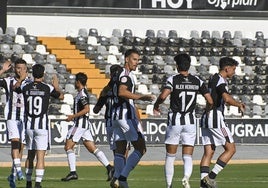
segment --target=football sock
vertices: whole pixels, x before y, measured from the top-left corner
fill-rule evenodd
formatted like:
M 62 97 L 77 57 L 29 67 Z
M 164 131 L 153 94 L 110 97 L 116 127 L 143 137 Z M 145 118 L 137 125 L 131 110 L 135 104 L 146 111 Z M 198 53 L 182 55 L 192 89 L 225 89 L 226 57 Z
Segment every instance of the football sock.
M 70 149 L 70 150 L 67 151 L 67 158 L 70 170 L 71 171 L 76 171 L 76 157 L 74 151 Z
M 117 178 L 119 177 L 125 165 L 125 161 L 126 159 L 124 155 L 123 154 L 115 153 L 114 158 L 114 169 L 115 167 L 114 177 Z
M 122 176 L 127 177 L 128 177 L 129 174 L 131 170 L 133 170 L 136 166 L 142 157 L 142 155 L 138 150 L 134 150 L 129 156 L 127 159 L 126 164 L 121 173 Z
M 226 165 L 226 163 L 222 161 L 219 159 L 218 159 L 215 165 L 212 170 L 209 174 L 209 178 L 214 179 L 215 179 L 218 173 L 223 170 L 223 169 Z
M 26 174 L 26 180 L 30 182 L 31 180 L 32 182 L 32 175 L 33 169 L 26 168 L 25 170 Z
M 102 164 L 102 165 L 106 166 L 105 167 L 109 165 L 109 162 L 104 153 L 98 149 L 96 149 L 93 153 L 96 157 Z
M 20 171 L 21 171 L 21 160 L 19 158 L 15 158 L 13 161 L 13 163 L 15 167 L 17 172 Z
M 183 154 L 182 157 L 184 164 L 184 177 L 188 179 L 191 177 L 192 172 L 193 168 L 192 155 L 187 154 Z
M 174 154 L 166 153 L 165 166 L 165 173 L 166 183 L 169 188 L 171 186 L 174 173 L 174 162 L 176 158 L 176 154 Z
M 200 170 L 201 180 L 209 174 L 209 166 L 200 166 Z
M 39 182 L 41 182 L 43 178 L 44 173 L 44 169 L 36 169 L 36 180 L 34 181 Z

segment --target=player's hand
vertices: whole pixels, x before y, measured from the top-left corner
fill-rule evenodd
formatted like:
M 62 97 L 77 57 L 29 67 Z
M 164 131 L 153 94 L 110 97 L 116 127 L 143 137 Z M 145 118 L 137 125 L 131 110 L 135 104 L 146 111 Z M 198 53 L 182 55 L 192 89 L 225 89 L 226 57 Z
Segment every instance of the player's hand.
M 243 117 L 245 110 L 245 104 L 244 103 L 240 103 L 239 110 L 241 113 Z
M 67 115 L 67 117 L 66 121 L 68 121 L 68 122 L 73 120 L 74 119 L 74 115 Z
M 154 108 L 153 111 L 154 116 L 160 116 L 161 114 L 159 107 L 158 109 Z
M 52 78 L 52 84 L 54 88 L 58 89 L 59 87 L 59 81 L 58 77 L 54 74 Z
M 12 66 L 11 65 L 11 61 L 5 61 L 2 67 L 2 71 L 5 72 L 11 68 Z
M 151 102 L 155 100 L 156 99 L 155 95 L 144 95 L 140 97 L 140 100 L 145 101 L 150 101 Z

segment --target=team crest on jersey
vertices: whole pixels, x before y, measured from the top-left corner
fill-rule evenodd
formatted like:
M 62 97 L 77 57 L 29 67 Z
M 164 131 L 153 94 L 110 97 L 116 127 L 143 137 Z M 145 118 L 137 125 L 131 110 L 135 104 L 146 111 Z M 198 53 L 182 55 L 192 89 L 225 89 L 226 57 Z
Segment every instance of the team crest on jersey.
M 122 83 L 126 83 L 127 82 L 127 78 L 126 77 L 122 77 L 121 80 Z

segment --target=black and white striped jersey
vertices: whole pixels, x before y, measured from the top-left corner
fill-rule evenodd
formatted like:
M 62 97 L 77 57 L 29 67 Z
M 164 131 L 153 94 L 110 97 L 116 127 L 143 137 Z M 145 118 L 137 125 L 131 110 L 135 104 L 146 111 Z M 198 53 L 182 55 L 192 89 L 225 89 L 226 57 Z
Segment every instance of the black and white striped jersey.
M 175 122 L 177 114 L 179 113 L 180 115 L 180 120 L 179 124 L 184 125 L 187 123 L 185 122 L 190 122 L 190 124 L 194 124 L 196 102 L 197 94 L 200 93 L 204 95 L 209 92 L 205 84 L 199 77 L 191 75 L 185 76 L 181 74 L 177 74 L 169 77 L 164 87 L 164 89 L 169 89 L 171 90 L 170 97 L 170 113 L 174 115 L 171 116 L 169 113 L 169 118 L 171 118 L 172 125 L 174 125 L 179 122 Z
M 25 104 L 26 120 L 25 119 L 26 129 L 43 129 L 48 130 L 48 118 L 47 114 L 49 103 L 50 96 L 54 97 L 55 98 L 59 98 L 60 94 L 60 92 L 56 91 L 54 87 L 51 85 L 41 82 L 34 82 L 21 86 Z
M 85 106 L 88 105 L 89 105 L 89 94 L 86 88 L 82 88 L 84 89 L 80 90 L 74 99 L 74 104 L 73 111 L 74 109 L 74 114 L 79 112 L 84 109 Z M 85 115 L 78 117 L 74 119 L 74 126 L 77 127 L 83 128 L 87 129 L 90 128 L 89 123 L 89 118 L 88 114 L 85 114 Z
M 6 121 L 7 120 L 24 120 L 25 111 L 24 110 L 24 101 L 22 93 L 17 93 L 17 92 L 13 90 L 13 86 L 17 83 L 17 81 L 15 77 L 8 77 L 6 78 L 0 79 L 0 87 L 1 87 L 5 89 L 6 99 L 6 103 L 4 112 Z M 31 80 L 29 78 L 25 78 L 27 79 L 23 80 L 22 84 L 26 84 L 31 82 Z
M 113 120 L 126 119 L 137 119 L 137 118 L 134 101 L 133 99 L 129 99 L 123 98 L 118 96 L 118 89 L 120 85 L 126 85 L 129 92 L 135 93 L 135 77 L 134 73 L 130 72 L 124 68 L 119 77 L 118 82 L 115 83 L 113 87 L 113 101 L 114 99 L 112 118 Z
M 224 119 L 224 111 L 225 103 L 222 96 L 224 92 L 225 93 L 229 93 L 228 90 L 228 84 L 227 80 L 223 78 L 220 74 L 216 73 L 211 77 L 209 81 L 208 86 L 211 96 L 213 100 L 213 107 L 209 114 L 203 114 L 202 118 L 201 119 L 201 127 L 208 128 L 220 128 L 223 126 L 225 126 Z

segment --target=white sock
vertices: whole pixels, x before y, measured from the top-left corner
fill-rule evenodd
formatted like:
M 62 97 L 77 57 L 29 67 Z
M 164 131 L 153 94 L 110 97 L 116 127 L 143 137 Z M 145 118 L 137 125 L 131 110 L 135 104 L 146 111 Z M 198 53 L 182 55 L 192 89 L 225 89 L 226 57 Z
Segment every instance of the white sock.
M 134 150 L 129 156 L 127 159 L 126 164 L 124 168 L 121 173 L 122 176 L 127 177 L 128 177 L 129 174 L 131 170 L 133 170 L 136 166 L 142 157 L 142 155 L 138 150 Z
M 115 178 L 119 178 L 120 175 L 125 165 L 125 161 L 126 159 L 124 155 L 117 153 L 115 153 L 114 158 L 114 166 L 115 170 L 114 175 Z
M 33 169 L 29 169 L 27 168 L 25 169 L 26 177 L 26 181 L 32 181 L 32 175 Z
M 184 177 L 188 179 L 190 178 L 193 170 L 193 168 L 192 155 L 187 154 L 183 154 L 182 157 L 184 164 Z
M 110 164 L 107 158 L 103 152 L 98 149 L 96 149 L 93 153 L 96 157 L 102 164 L 102 165 L 106 167 L 106 166 Z
M 69 167 L 71 172 L 76 171 L 76 158 L 75 154 L 73 150 L 68 150 L 67 152 L 67 156 Z
M 13 161 L 13 163 L 15 167 L 17 172 L 20 171 L 21 171 L 21 162 L 20 158 L 15 158 Z
M 36 169 L 36 180 L 34 181 L 38 182 L 41 182 L 43 178 L 44 174 L 44 169 Z
M 16 168 L 13 161 L 12 165 L 11 172 L 13 175 L 14 179 L 16 179 L 16 174 L 17 176 L 16 171 L 17 173 Z
M 171 186 L 174 173 L 174 162 L 176 158 L 176 154 L 172 154 L 166 153 L 165 164 L 165 175 L 167 187 L 170 187 Z
M 212 172 L 215 172 L 213 173 L 218 174 L 223 168 L 223 167 L 216 163 L 212 170 Z

